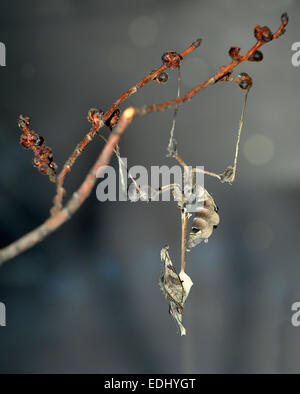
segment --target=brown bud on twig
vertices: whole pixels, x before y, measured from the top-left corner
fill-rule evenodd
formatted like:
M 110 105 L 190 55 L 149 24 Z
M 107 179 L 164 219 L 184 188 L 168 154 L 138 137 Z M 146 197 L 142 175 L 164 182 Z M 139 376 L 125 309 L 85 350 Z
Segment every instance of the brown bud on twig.
M 243 72 L 244 73 L 240 73 L 239 77 L 241 80 L 239 84 L 239 85 L 241 88 L 242 89 L 250 89 L 252 86 L 252 79 L 248 74 Z
M 263 60 L 263 53 L 260 51 L 258 50 L 254 52 L 248 59 L 248 61 L 257 62 L 259 62 Z
M 51 148 L 50 148 L 44 144 L 44 137 L 40 136 L 34 131 L 29 129 L 30 119 L 29 117 L 23 117 L 21 114 L 19 117 L 18 125 L 22 132 L 20 139 L 20 143 L 23 147 L 27 149 L 31 149 L 34 153 L 33 165 L 38 168 L 41 173 L 50 177 L 50 180 L 54 182 L 56 177 L 56 171 L 57 167 L 53 160 L 53 156 Z
M 168 74 L 166 72 L 162 72 L 162 73 L 158 75 L 155 79 L 155 82 L 158 84 L 162 84 L 167 83 L 168 79 Z
M 103 111 L 95 108 L 91 108 L 88 113 L 88 114 L 87 118 L 89 122 L 95 124 L 93 123 L 98 123 L 102 117 L 104 113 Z
M 191 44 L 195 47 L 193 48 L 197 48 L 201 45 L 202 39 L 202 38 L 200 38 L 196 40 Z
M 18 123 L 18 127 L 20 128 L 24 128 L 29 126 L 31 119 L 30 117 L 24 117 L 23 115 L 19 115 Z
M 53 162 L 53 157 L 52 150 L 48 147 L 45 145 L 38 147 L 35 148 L 34 151 L 35 156 L 33 160 L 33 162 L 34 166 L 38 168 L 43 175 L 47 175 L 49 171 L 49 165 L 49 164 Z
M 43 137 L 38 135 L 32 130 L 27 133 L 21 135 L 20 139 L 20 143 L 25 149 L 29 149 L 33 147 L 34 146 L 39 146 L 43 144 L 44 140 L 44 138 Z
M 180 66 L 181 58 L 181 57 L 177 52 L 173 51 L 167 51 L 169 52 L 165 52 L 162 56 L 162 61 L 168 68 L 175 69 L 179 67 Z
M 238 60 L 240 57 L 240 52 L 241 48 L 237 47 L 231 47 L 228 53 L 229 53 L 229 56 L 234 60 Z
M 268 42 L 272 40 L 273 38 L 273 34 L 270 29 L 269 27 L 265 26 L 262 27 L 258 25 L 256 25 L 254 29 L 254 35 L 257 40 L 260 41 Z
M 18 125 L 22 132 L 22 134 L 20 138 L 20 143 L 25 149 L 29 149 L 35 146 L 38 146 L 43 144 L 44 139 L 33 131 L 29 129 L 30 119 L 31 121 L 30 117 L 24 117 L 23 115 L 19 115 Z
M 286 23 L 287 24 L 289 20 L 289 18 L 287 12 L 284 12 L 281 16 L 281 21 L 282 23 Z

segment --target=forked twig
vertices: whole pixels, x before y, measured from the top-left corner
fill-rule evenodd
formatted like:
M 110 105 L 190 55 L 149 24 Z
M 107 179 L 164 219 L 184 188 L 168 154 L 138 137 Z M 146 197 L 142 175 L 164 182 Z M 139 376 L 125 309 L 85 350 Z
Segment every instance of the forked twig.
M 89 196 L 95 184 L 96 177 L 100 175 L 103 168 L 108 164 L 116 146 L 119 142 L 121 137 L 131 122 L 133 118 L 134 113 L 132 108 L 128 108 L 124 112 L 118 124 L 114 130 L 110 135 L 107 142 L 95 163 L 85 178 L 85 179 L 79 188 L 72 196 L 66 204 L 65 207 L 48 219 L 41 225 L 1 250 L 0 253 L 0 265 L 6 261 L 13 258 L 40 242 L 72 217 L 74 213 L 78 210 L 83 203 Z
M 186 102 L 190 100 L 198 93 L 207 87 L 214 84 L 232 72 L 233 69 L 243 62 L 247 60 L 252 57 L 255 53 L 260 48 L 267 43 L 277 38 L 283 34 L 288 21 L 282 18 L 282 23 L 274 34 L 265 40 L 259 39 L 253 47 L 248 50 L 245 54 L 240 56 L 238 59 L 234 59 L 231 63 L 226 66 L 221 66 L 217 72 L 212 76 L 189 91 L 184 95 L 178 98 L 158 104 L 147 105 L 135 109 L 135 116 L 143 116 L 149 113 L 154 112 L 160 112 L 165 110 L 169 108 Z
M 104 125 L 112 115 L 118 108 L 119 105 L 147 84 L 156 78 L 168 68 L 168 64 L 163 64 L 140 80 L 117 99 L 106 113 L 100 113 L 102 111 L 90 110 L 88 117 L 89 120 L 93 125 L 90 130 L 76 147 L 70 158 L 66 162 L 57 177 L 57 186 L 56 195 L 54 198 L 54 205 L 50 212 L 54 214 L 62 208 L 63 199 L 65 192 L 64 186 L 65 177 L 70 171 L 76 160 L 87 146 L 94 138 L 96 134 Z M 186 49 L 177 55 L 182 59 L 191 52 L 197 48 L 198 48 L 202 40 L 199 39 L 194 42 Z
M 161 73 L 168 68 L 173 69 L 179 67 L 181 59 L 200 45 L 201 40 L 197 40 L 184 51 L 178 54 L 174 52 L 169 52 L 163 57 L 164 64 L 141 80 L 118 99 L 104 115 L 101 115 L 96 112 L 90 113 L 91 117 L 92 127 L 67 161 L 57 178 L 57 192 L 54 207 L 52 211 L 52 217 L 46 220 L 43 224 L 24 236 L 4 248 L 0 250 L 0 264 L 18 255 L 41 241 L 68 220 L 69 220 L 91 193 L 96 180 L 96 175 L 101 173 L 101 169 L 108 164 L 116 146 L 119 142 L 121 137 L 135 116 L 141 116 L 151 112 L 161 111 L 181 104 L 190 100 L 198 93 L 205 88 L 214 84 L 223 78 L 227 78 L 233 69 L 244 61 L 253 59 L 259 48 L 283 34 L 288 21 L 286 12 L 281 18 L 282 23 L 273 35 L 268 27 L 255 26 L 255 35 L 257 42 L 244 55 L 240 55 L 229 64 L 221 67 L 214 75 L 185 94 L 173 100 L 138 108 L 129 107 L 123 112 L 117 125 L 113 130 L 108 139 L 106 144 L 92 168 L 86 176 L 78 190 L 74 193 L 63 208 L 62 204 L 64 193 L 64 181 L 66 176 L 70 171 L 74 163 L 81 153 L 95 136 L 97 132 L 113 114 L 121 103 L 143 86 L 155 78 Z

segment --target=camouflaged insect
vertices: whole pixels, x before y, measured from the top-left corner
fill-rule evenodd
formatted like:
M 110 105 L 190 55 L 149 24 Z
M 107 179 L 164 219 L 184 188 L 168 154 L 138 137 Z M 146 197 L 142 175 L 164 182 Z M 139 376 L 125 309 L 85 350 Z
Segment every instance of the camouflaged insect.
M 213 197 L 204 189 L 202 204 L 198 208 L 194 217 L 192 230 L 189 235 L 188 248 L 192 248 L 194 247 L 203 241 L 207 242 L 213 231 L 219 224 L 220 220 L 218 213 L 218 208 L 215 203 Z
M 174 138 L 170 138 L 170 139 L 167 149 L 168 152 L 167 157 L 173 157 L 177 152 L 177 142 Z
M 173 185 L 172 193 L 175 201 L 176 201 L 179 209 L 183 209 L 187 208 L 188 212 L 189 211 L 188 207 L 196 201 L 200 201 L 199 194 L 201 195 L 203 188 L 202 186 L 196 184 L 196 179 L 195 174 L 193 168 L 189 166 L 184 166 L 183 183 L 183 187 L 177 184 Z
M 180 330 L 181 335 L 186 335 L 186 330 L 182 323 L 182 314 L 184 305 L 187 298 L 190 290 L 193 284 L 189 276 L 183 272 L 178 275 L 171 261 L 168 250 L 169 249 L 168 245 L 161 250 L 161 259 L 163 262 L 163 267 L 159 283 L 161 289 L 169 305 L 169 312 L 175 320 Z

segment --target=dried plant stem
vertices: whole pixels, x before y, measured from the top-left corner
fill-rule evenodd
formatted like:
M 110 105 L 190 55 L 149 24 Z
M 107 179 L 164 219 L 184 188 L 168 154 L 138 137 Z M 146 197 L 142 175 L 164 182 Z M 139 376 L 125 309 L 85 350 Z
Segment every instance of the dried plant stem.
M 65 191 L 64 186 L 63 188 L 65 177 L 70 171 L 76 160 L 81 154 L 88 144 L 92 141 L 96 134 L 98 130 L 102 127 L 104 123 L 101 120 L 93 125 L 90 130 L 85 136 L 81 142 L 77 145 L 73 153 L 68 159 L 64 165 L 62 170 L 58 175 L 56 181 L 56 194 L 54 198 L 54 205 L 51 211 L 52 216 L 57 212 L 62 209 L 62 204 Z

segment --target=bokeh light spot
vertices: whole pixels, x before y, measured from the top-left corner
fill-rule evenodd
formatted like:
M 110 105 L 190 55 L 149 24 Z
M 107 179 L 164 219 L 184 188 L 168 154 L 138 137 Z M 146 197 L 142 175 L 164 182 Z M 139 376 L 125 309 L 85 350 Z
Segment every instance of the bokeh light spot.
M 263 135 L 253 135 L 248 138 L 245 142 L 243 152 L 245 157 L 251 165 L 259 166 L 263 165 L 267 163 L 272 159 L 274 152 L 274 146 L 271 140 L 267 137 Z

